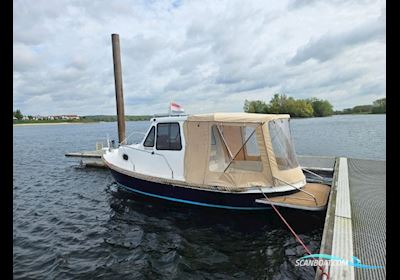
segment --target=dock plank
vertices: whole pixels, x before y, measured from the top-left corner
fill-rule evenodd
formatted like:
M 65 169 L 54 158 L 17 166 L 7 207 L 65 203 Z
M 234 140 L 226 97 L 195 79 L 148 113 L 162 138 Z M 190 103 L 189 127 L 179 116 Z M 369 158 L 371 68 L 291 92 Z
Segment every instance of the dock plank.
M 351 219 L 350 193 L 349 187 L 348 166 L 347 159 L 345 158 L 340 158 L 339 161 L 339 174 L 337 184 L 337 198 L 336 203 L 337 203 L 335 216 L 338 216 Z
M 339 158 L 339 172 L 337 180 L 337 190 L 335 219 L 333 234 L 332 256 L 337 256 L 346 260 L 352 260 L 353 254 L 353 248 L 352 227 L 350 203 L 350 197 L 347 158 Z M 345 265 L 330 266 L 329 273 L 331 279 L 354 279 L 354 266 Z
M 68 157 L 74 157 L 91 158 L 102 158 L 100 157 L 104 154 L 104 150 L 97 150 L 93 151 L 86 151 L 78 152 L 66 153 L 65 156 Z

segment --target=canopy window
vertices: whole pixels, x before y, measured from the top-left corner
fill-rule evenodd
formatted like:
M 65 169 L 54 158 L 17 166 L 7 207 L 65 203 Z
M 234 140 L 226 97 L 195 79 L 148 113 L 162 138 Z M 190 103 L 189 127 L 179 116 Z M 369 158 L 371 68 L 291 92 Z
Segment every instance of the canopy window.
M 289 119 L 277 119 L 269 122 L 269 132 L 271 140 L 273 151 L 275 155 L 277 165 L 280 170 L 286 170 L 295 168 L 299 166 L 296 158 L 296 154 L 291 136 L 289 124 Z
M 227 124 L 213 124 L 211 127 L 210 155 L 209 156 L 209 170 L 214 172 L 247 171 L 262 171 L 262 164 L 260 152 L 258 144 L 257 137 L 261 133 L 260 128 L 258 134 L 256 132 L 260 125 L 256 124 L 237 125 Z

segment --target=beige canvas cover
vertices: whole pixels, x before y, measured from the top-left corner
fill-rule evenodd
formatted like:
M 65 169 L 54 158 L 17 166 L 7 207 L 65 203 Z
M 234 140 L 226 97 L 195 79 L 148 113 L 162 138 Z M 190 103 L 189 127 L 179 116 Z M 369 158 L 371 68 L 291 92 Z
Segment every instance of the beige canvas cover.
M 186 181 L 190 184 L 203 185 L 208 187 L 215 186 L 229 190 L 244 190 L 253 186 L 268 187 L 296 183 L 306 180 L 300 166 L 284 170 L 280 169 L 276 159 L 269 131 L 268 123 L 275 120 L 291 118 L 286 114 L 262 114 L 240 113 L 214 113 L 216 114 L 193 115 L 188 117 L 183 126 L 186 144 L 185 151 L 184 173 Z M 212 141 L 215 148 L 219 141 L 222 147 L 226 147 L 224 153 L 233 155 L 234 159 L 229 166 L 214 167 L 212 159 L 218 151 L 212 150 Z M 251 137 L 258 146 L 256 154 L 251 155 L 245 149 L 247 142 Z M 245 130 L 251 135 L 244 135 Z
M 249 123 L 261 123 L 269 121 L 274 119 L 285 118 L 290 118 L 290 115 L 286 114 L 269 114 L 247 113 L 214 113 L 212 114 L 204 114 L 194 115 L 188 116 L 187 121 L 197 121 L 216 122 Z

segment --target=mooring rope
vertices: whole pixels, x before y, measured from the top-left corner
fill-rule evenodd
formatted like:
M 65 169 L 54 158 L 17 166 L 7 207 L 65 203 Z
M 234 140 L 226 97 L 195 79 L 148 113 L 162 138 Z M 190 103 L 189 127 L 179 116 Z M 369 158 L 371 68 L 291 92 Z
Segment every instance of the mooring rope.
M 264 192 L 263 192 L 261 188 L 260 189 L 260 190 L 263 195 L 267 200 L 271 202 L 270 204 L 271 206 L 277 214 L 285 224 L 298 241 L 309 255 L 312 255 L 311 251 L 308 248 L 301 239 L 296 233 L 286 220 L 279 211 L 273 203 L 273 201 L 272 203 Z M 321 274 L 326 276 L 328 280 L 330 279 L 328 272 L 325 272 L 322 266 L 318 265 L 317 266 L 321 271 L 323 273 Z M 315 260 L 314 256 L 313 259 Z

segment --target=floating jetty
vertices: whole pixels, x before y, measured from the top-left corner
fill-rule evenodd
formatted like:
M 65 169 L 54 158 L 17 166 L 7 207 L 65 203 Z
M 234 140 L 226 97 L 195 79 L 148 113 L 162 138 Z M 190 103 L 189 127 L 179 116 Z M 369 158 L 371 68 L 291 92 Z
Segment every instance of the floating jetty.
M 96 149 L 98 150 L 90 151 L 84 151 L 80 152 L 66 153 L 65 156 L 67 157 L 80 158 L 80 167 L 85 167 L 106 168 L 106 166 L 102 159 L 103 158 L 101 158 L 105 151 L 102 149 Z
M 337 256 L 349 261 L 355 262 L 356 266 L 342 265 L 323 267 L 324 271 L 328 273 L 330 279 L 386 279 L 386 161 L 357 159 L 338 157 L 304 156 L 299 154 L 298 159 L 301 166 L 322 175 L 333 178 L 327 208 L 322 239 L 319 253 Z M 80 158 L 80 164 L 84 167 L 106 167 L 102 160 L 103 148 L 93 151 L 87 151 L 65 154 L 66 157 Z M 357 267 L 357 260 L 353 260 L 353 256 L 360 260 L 359 265 L 380 266 L 384 268 L 367 268 Z M 321 271 L 317 268 L 315 280 L 328 279 Z
M 386 279 L 386 161 L 355 159 L 341 157 L 335 159 L 333 178 L 330 197 L 327 208 L 323 234 L 320 249 L 320 254 L 334 255 L 356 264 L 355 266 L 347 265 L 339 265 L 328 267 L 324 267 L 324 271 L 328 272 L 330 279 Z M 315 279 L 328 279 L 318 269 Z M 383 268 L 363 268 L 362 265 L 373 266 L 380 266 Z M 359 266 L 353 256 L 360 260 Z

